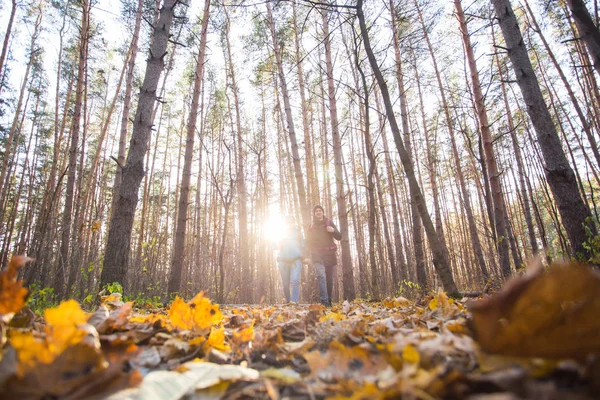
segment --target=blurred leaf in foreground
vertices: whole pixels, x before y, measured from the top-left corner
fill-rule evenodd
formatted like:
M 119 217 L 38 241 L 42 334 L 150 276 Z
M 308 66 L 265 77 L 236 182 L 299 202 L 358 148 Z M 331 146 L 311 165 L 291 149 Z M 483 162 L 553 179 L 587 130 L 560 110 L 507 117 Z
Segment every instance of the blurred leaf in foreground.
M 49 364 L 66 349 L 82 341 L 90 332 L 86 329 L 84 325 L 87 320 L 87 316 L 81 309 L 78 303 L 74 300 L 70 300 L 61 303 L 58 307 L 45 310 L 44 314 L 47 324 L 45 327 L 45 337 L 41 338 L 35 337 L 31 331 L 27 332 L 15 331 L 10 334 L 10 342 L 13 347 L 17 351 L 19 363 L 18 371 L 21 376 L 26 372 L 39 364 Z
M 18 269 L 22 267 L 28 262 L 34 260 L 26 256 L 13 256 L 10 261 L 7 268 L 1 271 L 0 272 L 0 321 L 9 322 L 13 315 L 23 307 L 26 301 L 27 289 L 22 287 L 23 281 L 17 281 Z
M 583 357 L 592 352 L 600 352 L 600 274 L 587 266 L 575 263 L 554 264 L 547 272 L 543 271 L 540 263 L 529 268 L 528 274 L 509 280 L 498 293 L 482 300 L 471 302 L 469 308 L 473 317 L 473 326 L 477 341 L 485 352 L 522 357 L 575 358 Z

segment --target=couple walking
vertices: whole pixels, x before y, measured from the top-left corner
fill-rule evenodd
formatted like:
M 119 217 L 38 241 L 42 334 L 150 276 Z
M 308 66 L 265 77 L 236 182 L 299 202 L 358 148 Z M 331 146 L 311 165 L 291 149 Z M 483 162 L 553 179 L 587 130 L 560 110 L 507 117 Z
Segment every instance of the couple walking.
M 341 240 L 341 234 L 331 220 L 325 217 L 323 207 L 317 204 L 313 209 L 312 224 L 307 232 L 306 245 L 303 238 L 301 230 L 296 226 L 293 217 L 288 217 L 289 226 L 285 236 L 282 240 L 278 257 L 278 267 L 282 277 L 283 289 L 286 301 L 298 303 L 300 293 L 300 280 L 302 268 L 302 263 L 312 263 L 316 271 L 321 303 L 327 306 L 331 306 L 331 299 L 333 284 L 334 269 L 337 262 L 336 252 L 337 248 L 333 239 Z

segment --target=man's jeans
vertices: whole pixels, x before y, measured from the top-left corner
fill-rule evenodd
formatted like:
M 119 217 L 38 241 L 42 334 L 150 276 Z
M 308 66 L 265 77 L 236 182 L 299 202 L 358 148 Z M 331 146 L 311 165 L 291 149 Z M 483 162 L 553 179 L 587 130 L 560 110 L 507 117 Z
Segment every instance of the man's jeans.
M 287 302 L 291 301 L 296 303 L 299 301 L 300 291 L 300 284 L 302 267 L 302 263 L 300 259 L 289 262 L 278 262 L 278 266 L 282 279 L 284 295 Z M 290 285 L 291 287 L 291 298 L 290 295 Z
M 330 306 L 331 304 L 331 297 L 333 289 L 333 276 L 335 265 L 331 266 L 325 266 L 321 263 L 315 262 L 313 264 L 315 268 L 317 276 L 319 290 L 320 300 L 323 305 Z

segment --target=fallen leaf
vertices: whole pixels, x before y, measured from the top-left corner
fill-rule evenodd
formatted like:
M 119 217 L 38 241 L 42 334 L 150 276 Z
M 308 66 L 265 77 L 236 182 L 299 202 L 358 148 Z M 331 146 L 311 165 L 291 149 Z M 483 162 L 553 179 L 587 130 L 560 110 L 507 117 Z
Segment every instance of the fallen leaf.
M 224 327 L 215 329 L 213 327 L 205 344 L 206 350 L 213 348 L 222 351 L 227 351 L 232 348 L 225 342 L 225 336 Z
M 239 346 L 244 343 L 251 342 L 255 337 L 254 326 L 253 322 L 249 327 L 242 329 L 234 330 L 232 334 L 232 343 L 233 343 Z
M 417 364 L 419 363 L 420 357 L 419 353 L 415 348 L 415 347 L 409 344 L 407 344 L 404 348 L 402 352 L 402 357 L 405 361 L 410 363 Z
M 184 330 L 191 330 L 197 332 L 201 332 L 208 331 L 213 325 L 222 322 L 223 316 L 218 305 L 213 305 L 209 299 L 204 297 L 202 291 L 192 299 L 188 304 L 183 299 L 176 297 L 171 306 L 168 313 L 171 323 L 174 327 Z
M 6 268 L 0 272 L 0 322 L 8 323 L 15 313 L 19 311 L 24 306 L 26 299 L 27 289 L 22 287 L 23 281 L 17 281 L 18 272 L 19 268 L 23 267 L 26 263 L 34 259 L 21 255 L 12 257 Z
M 91 325 L 86 325 L 87 317 L 75 300 L 70 300 L 61 303 L 58 307 L 45 310 L 44 315 L 47 322 L 44 338 L 37 338 L 30 332 L 15 331 L 10 334 L 10 343 L 17 352 L 19 361 L 18 374 L 22 376 L 39 364 L 49 364 L 66 349 L 80 342 L 89 335 L 98 335 Z
M 256 370 L 235 365 L 221 365 L 203 362 L 189 362 L 183 365 L 185 368 L 185 372 L 165 371 L 158 371 L 152 372 L 145 376 L 139 388 L 135 390 L 130 390 L 125 394 L 116 394 L 105 400 L 178 400 L 183 398 L 186 394 L 191 393 L 197 390 L 203 390 L 214 386 L 224 381 L 255 380 L 259 378 L 260 374 Z
M 310 368 L 312 376 L 318 377 L 323 381 L 327 382 L 336 381 L 341 379 L 354 380 L 361 382 L 375 382 L 377 379 L 377 374 L 388 367 L 387 363 L 380 354 L 372 352 L 360 346 L 348 347 L 337 341 L 330 342 L 330 344 L 326 353 L 322 353 L 317 350 L 307 353 L 304 356 Z
M 522 357 L 566 358 L 571 357 L 583 357 L 590 353 L 600 351 L 600 275 L 587 266 L 574 263 L 553 265 L 545 274 L 540 272 L 539 267 L 525 276 L 516 278 L 507 283 L 499 293 L 486 299 L 470 303 L 469 307 L 473 315 L 473 325 L 476 338 L 482 349 L 486 352 Z
M 302 380 L 302 376 L 297 372 L 292 369 L 286 368 L 268 368 L 268 369 L 261 371 L 260 375 L 264 377 L 274 379 L 283 382 L 287 384 L 292 384 Z

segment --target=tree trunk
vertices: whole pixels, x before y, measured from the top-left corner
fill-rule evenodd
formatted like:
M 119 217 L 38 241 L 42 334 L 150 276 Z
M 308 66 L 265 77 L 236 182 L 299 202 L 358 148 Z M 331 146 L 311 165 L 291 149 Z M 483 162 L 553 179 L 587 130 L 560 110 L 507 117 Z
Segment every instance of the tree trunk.
M 414 157 L 411 142 L 411 133 L 409 127 L 409 121 L 408 108 L 404 83 L 404 76 L 402 66 L 398 36 L 396 29 L 396 14 L 395 9 L 391 3 L 392 26 L 394 42 L 394 48 L 396 72 L 396 77 L 398 84 L 402 130 L 405 145 L 411 164 L 414 164 Z M 427 283 L 426 266 L 424 251 L 422 228 L 416 200 L 411 192 L 410 204 L 411 210 L 412 228 L 413 234 L 412 234 L 415 258 L 417 278 L 418 282 L 423 290 L 427 290 Z
M 159 79 L 164 67 L 164 57 L 166 56 L 171 24 L 174 16 L 174 8 L 179 0 L 166 0 L 160 11 L 159 18 L 154 28 L 154 37 L 152 41 L 145 75 L 134 121 L 133 131 L 126 163 L 123 168 L 123 177 L 122 184 L 111 220 L 107 240 L 103 270 L 101 276 L 101 286 L 114 282 L 124 283 L 126 275 L 131 244 L 131 236 L 136 207 L 138 202 L 138 193 L 141 181 L 144 175 L 144 160 L 152 127 L 152 119 L 153 109 L 156 99 L 156 91 Z
M 418 92 L 420 111 L 423 127 L 423 133 L 425 138 L 428 168 L 435 215 L 436 219 L 436 232 L 438 236 L 446 258 L 450 257 L 449 256 L 443 225 L 443 219 L 440 207 L 438 184 L 437 175 L 438 177 L 437 164 L 437 133 L 434 133 L 433 142 L 430 136 L 430 132 L 426 122 L 425 108 L 420 81 L 420 75 L 417 68 L 415 68 L 415 79 Z M 415 57 L 413 52 L 412 56 Z
M 479 123 L 479 128 L 482 138 L 485 155 L 486 164 L 489 175 L 496 227 L 497 239 L 497 248 L 499 256 L 500 267 L 504 278 L 507 278 L 511 273 L 509 254 L 509 246 L 506 222 L 506 209 L 503 198 L 503 191 L 493 147 L 493 141 L 485 105 L 485 100 L 481 86 L 479 75 L 471 42 L 467 24 L 460 0 L 454 0 L 454 2 L 462 36 L 464 48 L 466 54 L 472 81 L 475 106 Z M 490 277 L 484 264 L 480 264 L 485 281 Z M 473 216 L 468 216 L 470 226 Z M 481 250 L 480 245 L 476 252 Z
M 598 74 L 600 74 L 600 31 L 589 14 L 584 1 L 580 0 L 565 0 L 571 12 L 581 38 L 585 43 L 588 50 L 592 58 L 592 63 Z
M 125 80 L 125 92 L 123 102 L 123 111 L 121 116 L 119 142 L 117 160 L 117 164 L 114 184 L 113 189 L 113 196 L 111 212 L 114 210 L 122 180 L 122 167 L 125 162 L 126 141 L 128 131 L 130 110 L 132 97 L 135 64 L 138 50 L 138 45 L 143 9 L 144 0 L 138 0 L 135 24 L 133 35 L 129 50 L 130 54 L 128 59 L 127 72 Z
M 368 204 L 368 219 L 369 241 L 369 261 L 371 269 L 371 289 L 373 298 L 379 298 L 380 294 L 380 280 L 375 252 L 375 237 L 377 226 L 377 215 L 374 178 L 376 173 L 376 159 L 370 131 L 370 116 L 369 89 L 363 69 L 362 69 L 358 54 L 358 43 L 355 43 L 354 52 L 354 59 L 356 68 L 360 75 L 362 87 L 356 82 L 356 87 L 359 95 L 362 88 L 363 111 L 364 121 L 362 121 L 362 131 L 364 138 L 364 144 L 368 162 L 367 184 Z
M 293 163 L 298 195 L 299 199 L 302 218 L 302 223 L 305 230 L 310 224 L 310 211 L 307 202 L 305 186 L 296 136 L 295 126 L 294 124 L 288 89 L 284 71 L 282 58 L 279 46 L 279 41 L 273 18 L 270 2 L 266 2 L 268 20 L 277 67 L 280 86 L 284 104 L 284 108 L 290 141 L 291 142 Z
M 525 171 L 521 149 L 517 138 L 517 134 L 507 96 L 505 80 L 498 55 L 496 58 L 496 64 L 498 69 L 498 73 L 500 77 L 501 88 L 505 110 L 507 118 L 507 123 L 510 135 L 518 172 L 519 190 L 521 194 L 523 207 L 523 211 L 528 231 L 529 239 L 533 255 L 537 254 L 539 250 L 535 233 L 529 200 L 525 182 L 528 178 Z
M 210 6 L 210 0 L 205 0 L 204 8 L 202 16 L 202 22 L 201 33 L 196 66 L 194 84 L 188 122 L 186 128 L 186 137 L 184 161 L 178 206 L 173 255 L 169 278 L 168 292 L 171 293 L 181 292 L 181 282 L 185 253 L 186 225 L 187 227 L 191 172 L 193 157 L 199 102 L 203 80 L 205 55 L 206 51 L 208 25 Z
M 83 102 L 85 73 L 87 65 L 87 58 L 89 35 L 88 35 L 90 11 L 91 6 L 88 0 L 83 0 L 82 5 L 82 12 L 79 43 L 78 48 L 78 66 L 77 81 L 73 116 L 70 135 L 70 142 L 68 172 L 62 223 L 61 243 L 60 250 L 58 268 L 54 287 L 59 298 L 64 294 L 65 287 L 67 283 L 67 276 L 69 269 L 69 253 L 72 224 L 72 217 L 73 201 L 75 193 L 77 158 L 79 143 L 79 138 L 81 119 L 81 114 Z M 70 291 L 70 288 L 66 287 L 67 295 Z
M 14 19 L 16 13 L 17 5 L 17 0 L 11 0 L 11 10 L 8 25 L 5 34 L 2 50 L 0 54 L 0 79 L 4 72 L 5 61 L 8 49 L 8 46 L 12 32 L 12 28 Z M 0 94 L 2 91 L 3 86 L 0 85 Z
M 292 2 L 293 19 L 292 20 L 296 58 L 296 64 L 298 76 L 298 86 L 300 94 L 301 105 L 304 136 L 304 140 L 307 180 L 307 199 L 310 204 L 319 204 L 319 196 L 315 171 L 313 149 L 311 144 L 310 123 L 308 116 L 308 110 L 309 106 L 306 99 L 306 93 L 304 80 L 303 59 L 300 49 L 300 41 L 297 23 L 297 10 L 296 3 Z
M 389 189 L 389 196 L 391 205 L 395 256 L 391 266 L 392 268 L 392 275 L 393 285 L 397 291 L 400 282 L 404 279 L 408 278 L 407 264 L 405 259 L 403 241 L 401 233 L 399 217 L 400 211 L 396 200 L 397 196 L 397 187 L 391 159 L 384 121 L 384 116 L 380 111 L 381 109 L 378 95 L 375 96 L 376 107 L 379 121 L 379 129 L 382 134 L 382 140 L 384 148 L 384 153 L 386 168 L 386 172 Z
M 327 8 L 321 9 L 323 25 L 323 30 L 328 88 L 328 95 L 330 110 L 330 118 L 332 131 L 333 151 L 335 167 L 336 194 L 339 221 L 342 237 L 341 244 L 343 280 L 344 291 L 343 296 L 345 300 L 353 300 L 355 297 L 355 291 L 352 260 L 350 250 L 348 217 L 345 194 L 342 160 L 342 146 L 339 128 L 333 73 L 333 67 L 331 55 L 331 47 Z
M 32 66 L 35 61 L 35 56 L 39 49 L 36 49 L 36 43 L 40 33 L 42 18 L 42 10 L 40 7 L 34 27 L 34 31 L 31 37 L 29 49 L 29 58 L 25 70 L 12 122 L 6 140 L 2 163 L 0 173 L 0 194 L 2 198 L 6 200 L 9 188 L 6 185 L 6 181 L 9 174 L 10 165 L 9 161 L 13 159 L 13 142 L 18 142 L 14 139 L 18 135 L 18 131 L 21 125 L 19 122 L 20 118 L 24 115 L 26 106 L 23 108 L 23 101 L 25 97 L 25 93 L 28 86 L 29 76 Z
M 537 135 L 538 142 L 541 148 L 545 164 L 544 168 L 545 174 L 557 204 L 561 218 L 571 245 L 575 257 L 584 256 L 587 260 L 593 255 L 582 245 L 587 239 L 586 227 L 594 236 L 597 230 L 590 220 L 591 214 L 579 194 L 573 171 L 568 163 L 554 124 L 544 99 L 527 53 L 518 23 L 509 0 L 494 0 L 492 1 L 508 49 L 508 53 L 514 69 L 516 78 L 527 106 L 527 110 Z
M 357 15 L 364 44 L 371 67 L 374 73 L 380 89 L 384 102 L 386 113 L 403 166 L 408 179 L 411 195 L 415 199 L 430 245 L 433 255 L 433 259 L 436 270 L 441 279 L 444 290 L 450 293 L 455 293 L 459 292 L 456 286 L 447 260 L 444 255 L 442 247 L 428 212 L 426 203 L 416 178 L 412 162 L 406 150 L 402 141 L 399 128 L 396 120 L 387 85 L 375 58 L 369 39 L 362 6 L 363 0 L 358 0 L 357 5 Z
M 546 50 L 546 51 L 559 75 L 578 116 L 590 145 L 591 149 L 596 161 L 596 165 L 600 167 L 600 154 L 597 143 L 592 133 L 590 125 L 587 120 L 574 93 L 572 88 L 565 75 L 540 28 L 534 15 L 530 8 L 529 3 L 525 0 L 525 4 L 532 22 Z

